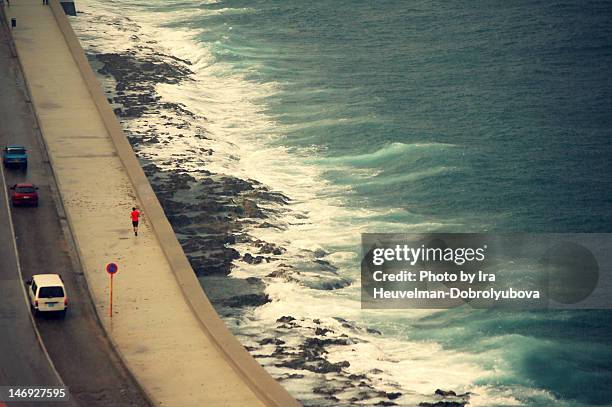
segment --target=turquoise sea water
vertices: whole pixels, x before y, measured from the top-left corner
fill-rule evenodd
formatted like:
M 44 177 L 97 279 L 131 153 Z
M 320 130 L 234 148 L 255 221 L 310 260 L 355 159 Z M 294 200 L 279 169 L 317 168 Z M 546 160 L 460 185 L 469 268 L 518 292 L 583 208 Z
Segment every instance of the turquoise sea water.
M 350 206 L 398 206 L 429 219 L 461 221 L 460 230 L 533 231 L 611 231 L 612 221 L 610 158 L 612 154 L 610 108 L 612 104 L 612 29 L 609 22 L 612 9 L 609 2 L 489 1 L 484 2 L 386 1 L 224 1 L 195 5 L 200 10 L 230 10 L 196 18 L 178 19 L 174 25 L 205 27 L 198 40 L 211 45 L 215 59 L 253 82 L 278 84 L 280 91 L 266 100 L 266 113 L 288 128 L 276 142 L 293 147 L 316 146 L 316 162 L 330 167 L 326 176 L 331 182 L 352 185 Z M 350 168 L 376 170 L 376 175 L 364 181 L 352 178 Z M 335 163 L 347 164 L 349 170 L 335 171 Z
M 190 95 L 188 106 L 221 106 L 206 113 L 212 133 L 258 147 L 240 157 L 248 174 L 288 194 L 311 224 L 306 230 L 291 220 L 282 244 L 324 249 L 343 275 L 358 281 L 358 262 L 346 253 L 357 252 L 360 231 L 612 232 L 612 165 L 612 3 L 605 1 L 327 1 L 267 0 L 198 2 L 157 0 L 149 2 L 107 2 L 107 9 L 123 7 L 125 15 L 150 23 L 180 56 L 193 60 L 207 86 L 201 95 L 179 88 L 171 94 Z M 308 289 L 290 293 L 279 287 L 270 294 L 293 315 L 319 312 L 362 320 L 401 344 L 420 344 L 436 351 L 406 362 L 416 373 L 389 368 L 393 378 L 425 376 L 440 388 L 461 385 L 464 390 L 487 391 L 487 398 L 478 405 L 507 405 L 511 399 L 518 405 L 612 405 L 612 313 L 605 311 L 514 312 L 453 310 L 428 313 L 359 313 L 355 289 L 312 295 L 312 309 L 302 310 Z M 257 322 L 261 327 L 278 316 L 261 310 Z M 415 380 L 403 386 L 421 391 Z M 470 366 L 454 365 L 456 355 Z

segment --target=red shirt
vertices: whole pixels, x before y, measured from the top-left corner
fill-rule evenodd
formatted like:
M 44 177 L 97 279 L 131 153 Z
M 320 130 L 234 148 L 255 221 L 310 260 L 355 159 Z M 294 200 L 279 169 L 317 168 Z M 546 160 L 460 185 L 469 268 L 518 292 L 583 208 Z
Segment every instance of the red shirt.
M 132 221 L 137 221 L 139 220 L 140 212 L 137 210 L 135 210 L 131 212 L 131 217 Z

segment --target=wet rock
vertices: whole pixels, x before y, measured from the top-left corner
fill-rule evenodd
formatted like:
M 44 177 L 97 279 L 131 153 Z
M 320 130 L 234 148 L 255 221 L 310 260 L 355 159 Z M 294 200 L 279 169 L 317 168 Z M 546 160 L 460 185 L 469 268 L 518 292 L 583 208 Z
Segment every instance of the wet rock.
M 243 307 L 248 306 L 255 307 L 263 305 L 272 301 L 266 294 L 247 294 L 234 297 L 220 301 L 220 305 L 234 308 L 239 307 Z
M 272 202 L 279 204 L 286 205 L 290 203 L 291 199 L 285 195 L 281 193 L 277 192 L 271 192 L 264 188 L 259 188 L 251 193 L 250 196 L 253 196 L 265 201 Z
M 458 394 L 454 391 L 451 390 L 447 391 L 440 389 L 435 389 L 434 396 L 439 398 L 443 398 L 444 400 L 435 401 L 431 402 L 423 402 L 419 403 L 419 407 L 462 407 L 469 403 L 470 393 Z
M 305 285 L 309 287 L 314 289 L 330 291 L 344 288 L 350 285 L 352 283 L 348 280 L 343 278 L 327 279 L 323 278 L 319 278 L 315 280 L 305 281 Z
M 271 228 L 279 230 L 283 230 L 283 227 L 278 225 L 271 224 L 271 223 L 266 221 L 261 223 L 256 227 L 261 228 Z
M 316 258 L 320 258 L 325 257 L 328 253 L 322 249 L 318 248 L 320 249 L 316 249 L 313 254 Z
M 277 329 L 292 329 L 298 327 L 298 325 L 294 323 L 289 323 L 291 324 L 284 324 L 277 326 Z
M 318 387 L 313 388 L 313 393 L 318 394 L 329 395 L 333 395 L 338 393 L 342 390 L 338 388 L 333 388 L 322 386 Z
M 305 341 L 303 346 L 307 348 L 323 348 L 330 345 L 347 345 L 350 343 L 348 339 L 344 338 L 327 338 L 323 339 L 315 337 L 308 337 Z
M 336 272 L 338 268 L 332 265 L 327 261 L 325 260 L 317 259 L 313 261 L 322 266 L 321 268 L 326 271 Z
M 280 269 L 272 272 L 267 275 L 266 276 L 266 277 L 271 278 L 281 278 L 285 280 L 286 281 L 298 281 L 292 277 L 293 271 L 288 269 Z
M 270 243 L 260 241 L 255 243 L 255 246 L 259 246 L 261 248 L 260 249 L 259 253 L 264 254 L 269 254 L 280 255 L 285 252 L 285 249 Z
M 252 190 L 253 186 L 249 182 L 235 177 L 230 177 L 226 176 L 219 179 L 219 182 L 224 185 L 227 190 L 237 194 L 241 192 Z
M 267 344 L 281 345 L 285 344 L 285 341 L 282 340 L 277 338 L 265 338 L 260 341 L 259 342 L 260 345 L 269 345 Z
M 298 379 L 303 379 L 305 376 L 302 374 L 292 373 L 294 374 L 285 374 L 277 378 L 277 380 L 281 381 L 285 380 Z
M 388 399 L 393 400 L 397 399 L 398 398 L 403 394 L 399 392 L 389 392 L 386 394 Z
M 336 363 L 332 363 L 324 359 L 317 361 L 317 363 L 311 364 L 307 363 L 306 360 L 298 358 L 293 360 L 275 364 L 276 367 L 282 367 L 296 369 L 307 370 L 311 371 L 315 373 L 320 373 L 324 374 L 329 373 L 338 373 L 351 365 L 348 361 L 343 361 Z
M 258 284 L 263 285 L 263 284 L 262 280 L 256 277 L 249 277 L 245 279 L 249 284 Z
M 193 245 L 200 251 L 206 252 L 206 255 L 195 256 L 195 255 L 187 256 L 190 262 L 197 275 L 202 276 L 217 274 L 229 275 L 233 266 L 232 261 L 241 257 L 239 253 L 233 248 L 224 247 L 223 243 L 216 240 L 210 240 L 198 238 L 193 238 L 189 244 Z
M 175 229 L 178 228 L 191 224 L 191 222 L 190 218 L 184 215 L 180 215 L 176 216 L 169 216 L 167 217 L 169 221 Z
M 261 210 L 253 200 L 245 199 L 244 199 L 242 203 L 242 207 L 244 214 L 245 217 L 252 218 L 261 218 L 265 217 L 264 213 Z
M 438 396 L 445 397 L 451 397 L 468 398 L 472 395 L 470 392 L 460 394 L 456 394 L 456 392 L 451 390 L 447 391 L 440 389 L 436 389 L 435 393 L 434 394 Z
M 333 333 L 332 329 L 331 331 L 330 329 L 317 327 L 315 330 L 315 335 L 324 336 L 328 333 Z
M 249 253 L 247 253 L 243 256 L 242 260 L 249 264 L 259 264 L 266 260 L 263 256 L 253 256 Z

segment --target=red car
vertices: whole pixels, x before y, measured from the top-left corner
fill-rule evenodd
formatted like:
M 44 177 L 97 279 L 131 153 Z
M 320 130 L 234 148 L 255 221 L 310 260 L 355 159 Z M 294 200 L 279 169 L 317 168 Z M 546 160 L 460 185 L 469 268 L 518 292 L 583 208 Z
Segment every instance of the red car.
M 24 183 L 16 184 L 12 188 L 11 198 L 13 206 L 24 205 L 38 206 L 38 198 L 37 187 L 33 184 Z

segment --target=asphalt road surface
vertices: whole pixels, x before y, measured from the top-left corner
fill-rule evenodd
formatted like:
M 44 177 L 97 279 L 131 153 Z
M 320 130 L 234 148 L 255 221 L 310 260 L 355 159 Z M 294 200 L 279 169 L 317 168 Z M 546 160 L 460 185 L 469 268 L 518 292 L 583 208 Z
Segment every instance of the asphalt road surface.
M 69 299 L 69 308 L 65 319 L 46 316 L 36 317 L 36 324 L 51 359 L 74 399 L 82 406 L 149 406 L 148 402 L 142 391 L 116 354 L 99 323 L 83 276 L 69 243 L 67 227 L 58 200 L 54 181 L 26 94 L 18 63 L 10 54 L 6 34 L 0 24 L 0 146 L 11 144 L 25 145 L 29 151 L 29 162 L 27 172 L 16 169 L 5 170 L 6 184 L 3 188 L 19 182 L 31 182 L 39 187 L 39 207 L 21 207 L 11 208 L 20 263 L 24 280 L 38 273 L 57 273 L 63 277 Z M 16 263 L 10 230 L 7 226 L 7 208 L 0 205 L 0 334 L 4 337 L 0 341 L 0 384 L 50 383 L 53 376 L 33 333 L 20 279 L 17 274 Z
M 18 263 L 10 221 L 4 178 L 0 172 L 0 186 L 4 187 L 0 193 L 0 386 L 61 386 L 61 381 L 54 371 L 38 340 L 30 317 L 23 284 L 19 274 Z M 18 402 L 22 406 L 34 406 L 38 403 Z M 53 403 L 59 405 L 67 406 L 69 403 Z

